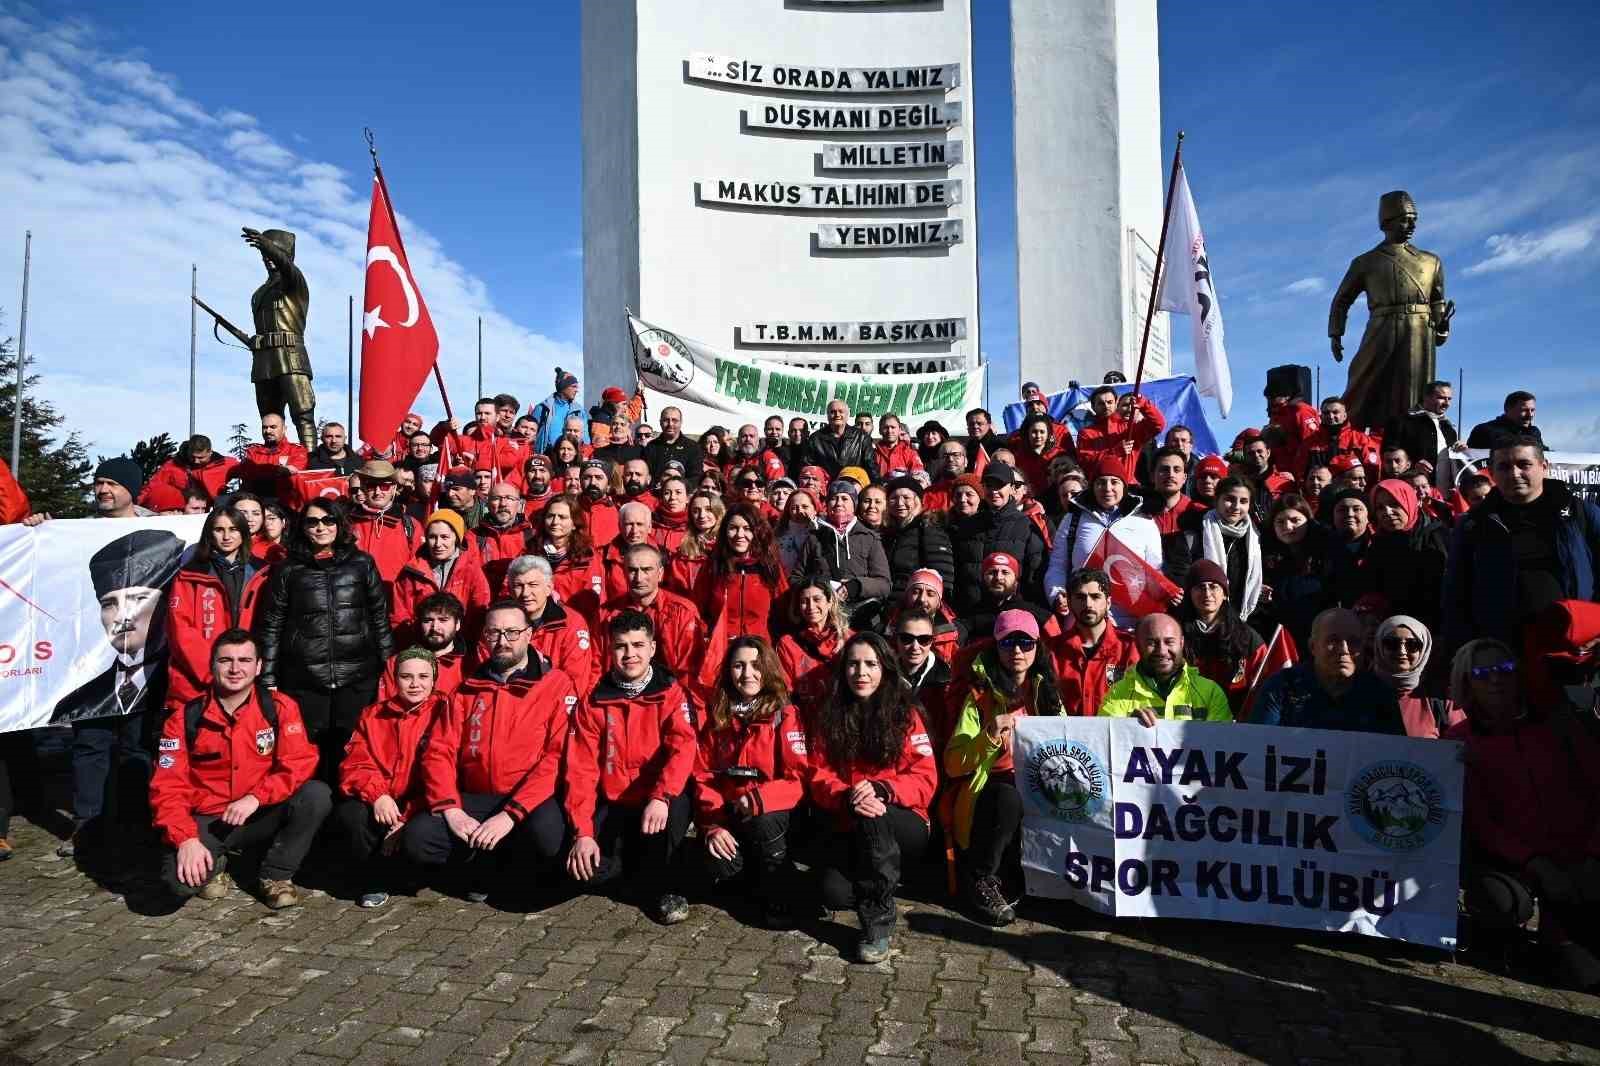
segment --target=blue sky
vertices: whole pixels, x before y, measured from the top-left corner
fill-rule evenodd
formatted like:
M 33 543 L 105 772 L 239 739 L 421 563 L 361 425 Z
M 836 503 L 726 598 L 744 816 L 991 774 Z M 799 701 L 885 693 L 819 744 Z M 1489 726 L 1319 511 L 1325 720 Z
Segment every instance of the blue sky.
M 101 452 L 117 451 L 149 431 L 186 429 L 188 262 L 200 262 L 202 294 L 239 314 L 260 270 L 236 239 L 238 225 L 271 222 L 300 230 L 316 295 L 312 342 L 325 415 L 344 414 L 344 294 L 359 282 L 368 191 L 361 126 L 374 126 L 414 263 L 445 342 L 444 369 L 458 407 L 471 402 L 476 315 L 486 315 L 486 384 L 543 395 L 554 363 L 576 360 L 581 334 L 577 0 L 522 5 L 281 3 L 270 24 L 299 28 L 296 37 L 256 44 L 264 22 L 254 9 L 153 0 L 26 5 L 0 1 L 0 332 L 14 333 L 23 228 L 36 230 L 30 349 L 41 359 L 46 391 Z M 1326 349 L 1327 301 L 1350 259 L 1376 242 L 1376 197 L 1388 188 L 1409 188 L 1421 208 L 1417 244 L 1441 254 L 1459 311 L 1440 369 L 1466 368 L 1464 423 L 1488 418 L 1511 387 L 1534 389 L 1548 438 L 1569 449 L 1599 450 L 1596 264 L 1600 232 L 1600 83 L 1590 49 L 1600 30 L 1594 4 L 1478 5 L 1462 11 L 1421 4 L 1290 5 L 1160 3 L 1164 150 L 1186 129 L 1185 158 L 1227 324 L 1237 403 L 1222 432 L 1259 421 L 1262 369 L 1291 360 L 1321 367 L 1324 394 L 1344 384 Z M 982 321 L 995 405 L 1015 394 L 1015 300 L 1006 4 L 975 0 L 974 82 L 980 118 Z M 201 430 L 216 434 L 252 413 L 239 354 L 202 338 Z M 1180 368 L 1187 363 L 1187 322 L 1173 320 Z M 1365 312 L 1358 306 L 1346 347 L 1353 353 Z

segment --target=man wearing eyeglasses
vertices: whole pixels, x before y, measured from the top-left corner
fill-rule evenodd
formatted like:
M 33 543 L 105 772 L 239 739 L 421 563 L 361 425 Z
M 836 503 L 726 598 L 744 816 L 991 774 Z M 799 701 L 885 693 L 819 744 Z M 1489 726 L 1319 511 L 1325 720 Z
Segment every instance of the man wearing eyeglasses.
M 1233 720 L 1229 703 L 1222 689 L 1185 661 L 1183 631 L 1179 623 L 1168 614 L 1146 615 L 1138 624 L 1135 635 L 1139 653 L 1139 664 L 1109 689 L 1099 711 L 1101 716 L 1134 717 L 1145 727 L 1153 727 L 1157 720 L 1226 722 Z
M 1358 731 L 1405 736 L 1404 723 L 1395 692 L 1367 669 L 1360 659 L 1365 633 L 1361 618 L 1352 610 L 1332 607 L 1318 615 L 1312 625 L 1309 663 L 1304 662 L 1278 672 L 1264 682 L 1249 715 L 1251 724 Z
M 488 608 L 481 640 L 489 658 L 456 691 L 436 724 L 423 759 L 425 797 L 430 816 L 411 819 L 404 831 L 403 848 L 413 862 L 432 867 L 471 862 L 468 899 L 482 902 L 493 886 L 498 860 L 517 852 L 547 866 L 559 856 L 565 836 L 565 818 L 555 795 L 569 722 L 579 700 L 571 677 L 530 648 L 531 627 L 524 609 L 513 600 L 499 600 Z

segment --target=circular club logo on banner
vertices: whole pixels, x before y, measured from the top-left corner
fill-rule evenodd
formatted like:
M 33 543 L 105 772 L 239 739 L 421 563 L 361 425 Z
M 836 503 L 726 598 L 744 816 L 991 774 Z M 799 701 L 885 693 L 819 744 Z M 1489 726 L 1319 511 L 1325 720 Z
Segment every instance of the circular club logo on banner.
M 636 341 L 636 367 L 643 384 L 647 387 L 664 393 L 675 394 L 684 391 L 694 379 L 694 363 L 687 346 L 675 335 L 665 330 L 650 329 L 638 334 Z
M 1389 851 L 1410 851 L 1423 848 L 1433 841 L 1443 827 L 1444 813 L 1441 787 L 1431 774 L 1415 764 L 1402 761 L 1386 761 L 1369 765 L 1354 775 L 1346 791 L 1346 812 L 1358 834 L 1370 843 Z
M 1076 741 L 1054 741 L 1038 746 L 1031 753 L 1027 769 L 1027 776 L 1034 792 L 1056 816 L 1075 822 L 1090 822 L 1104 807 L 1107 797 L 1107 776 L 1105 768 L 1096 754 Z

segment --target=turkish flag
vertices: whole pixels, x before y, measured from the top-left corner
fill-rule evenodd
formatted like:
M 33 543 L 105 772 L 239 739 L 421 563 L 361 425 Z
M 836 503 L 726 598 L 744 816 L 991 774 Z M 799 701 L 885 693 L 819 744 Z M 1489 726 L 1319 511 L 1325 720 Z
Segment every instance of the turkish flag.
M 1166 611 L 1182 591 L 1157 569 L 1117 539 L 1108 528 L 1085 561 L 1084 568 L 1104 570 L 1112 582 L 1111 597 L 1114 605 L 1137 618 Z
M 296 510 L 302 509 L 306 503 L 316 499 L 336 499 L 344 496 L 348 488 L 348 479 L 330 468 L 324 469 L 293 472 L 289 479 L 285 502 Z
M 438 357 L 438 337 L 424 301 L 412 275 L 384 184 L 375 174 L 370 215 L 362 325 L 359 436 L 368 443 L 389 442 L 423 386 Z
M 1293 638 L 1283 626 L 1278 625 L 1271 639 L 1252 660 L 1248 668 L 1253 671 L 1250 687 L 1246 691 L 1239 720 L 1248 721 L 1253 702 L 1260 689 L 1261 682 L 1283 669 L 1299 663 L 1299 654 Z

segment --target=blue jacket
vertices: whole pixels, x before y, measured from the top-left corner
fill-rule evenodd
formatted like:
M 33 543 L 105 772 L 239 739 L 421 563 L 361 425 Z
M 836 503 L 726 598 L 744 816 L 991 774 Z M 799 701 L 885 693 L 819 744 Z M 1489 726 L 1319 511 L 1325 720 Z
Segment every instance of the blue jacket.
M 1446 658 L 1467 641 L 1479 637 L 1495 637 L 1516 648 L 1522 644 L 1516 609 L 1517 581 L 1510 532 L 1501 515 L 1507 505 L 1496 488 L 1474 509 L 1459 520 L 1453 534 L 1442 590 L 1443 648 Z M 1546 480 L 1543 492 L 1553 495 L 1558 505 L 1558 532 L 1555 546 L 1565 598 L 1594 602 L 1596 560 L 1600 558 L 1600 507 L 1574 494 L 1564 482 Z
M 553 393 L 530 409 L 530 414 L 540 426 L 535 437 L 534 451 L 545 454 L 562 434 L 566 418 L 573 413 L 584 417 L 584 441 L 588 439 L 587 419 L 581 393 L 570 402 L 562 399 L 558 393 Z
M 1405 735 L 1404 724 L 1395 692 L 1370 672 L 1357 672 L 1349 690 L 1336 701 L 1320 684 L 1310 663 L 1303 663 L 1277 672 L 1264 682 L 1248 718 L 1250 724 Z

